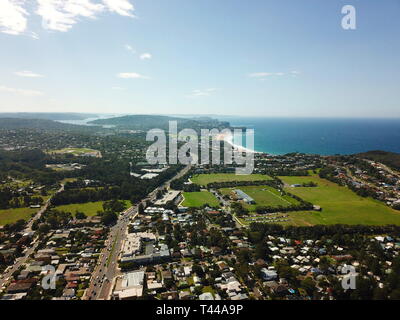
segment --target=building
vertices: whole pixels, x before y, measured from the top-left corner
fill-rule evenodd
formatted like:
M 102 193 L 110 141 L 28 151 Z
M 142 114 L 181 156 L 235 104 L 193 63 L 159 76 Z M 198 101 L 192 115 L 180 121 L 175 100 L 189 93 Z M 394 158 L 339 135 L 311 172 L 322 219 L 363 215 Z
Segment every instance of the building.
M 124 273 L 122 277 L 117 280 L 116 285 L 113 296 L 115 299 L 124 300 L 128 300 L 136 298 L 141 297 L 143 293 L 144 271 L 133 271 L 135 272 Z
M 235 189 L 234 191 L 236 195 L 239 200 L 242 200 L 249 204 L 254 204 L 256 203 L 255 200 L 248 195 L 246 193 L 239 189 Z
M 156 205 L 162 206 L 167 204 L 167 203 L 171 201 L 175 201 L 178 197 L 180 195 L 180 191 L 172 190 L 168 191 L 163 197 L 163 198 L 156 201 L 155 204 Z
M 129 233 L 123 245 L 122 252 L 121 263 L 133 263 L 137 265 L 145 265 L 165 262 L 170 259 L 170 251 L 167 245 L 161 244 L 157 250 L 154 245 L 156 241 L 156 237 L 153 233 L 143 232 Z
M 273 270 L 269 270 L 266 268 L 262 268 L 261 271 L 261 275 L 262 277 L 265 281 L 269 281 L 274 280 L 278 278 L 278 274 Z

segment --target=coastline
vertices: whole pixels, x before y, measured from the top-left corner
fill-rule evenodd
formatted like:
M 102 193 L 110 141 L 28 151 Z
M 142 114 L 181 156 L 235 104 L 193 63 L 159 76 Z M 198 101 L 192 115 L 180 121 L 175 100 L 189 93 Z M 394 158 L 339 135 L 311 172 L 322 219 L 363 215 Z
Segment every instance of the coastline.
M 259 154 L 265 152 L 258 152 L 254 150 L 250 149 L 234 143 L 233 140 L 234 136 L 230 133 L 221 133 L 217 136 L 217 140 L 226 142 L 232 146 L 234 150 L 234 151 L 250 153 Z

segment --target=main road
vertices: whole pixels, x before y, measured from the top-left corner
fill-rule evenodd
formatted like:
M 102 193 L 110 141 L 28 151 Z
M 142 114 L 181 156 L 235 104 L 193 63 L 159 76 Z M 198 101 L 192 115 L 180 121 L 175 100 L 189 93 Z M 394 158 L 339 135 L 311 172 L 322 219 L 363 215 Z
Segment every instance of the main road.
M 112 288 L 117 277 L 120 273 L 118 266 L 118 261 L 122 246 L 127 234 L 127 229 L 130 222 L 137 217 L 139 204 L 136 204 L 120 214 L 116 224 L 110 228 L 110 232 L 106 241 L 106 246 L 103 248 L 96 266 L 92 274 L 89 286 L 86 290 L 82 299 L 87 300 L 87 299 L 106 300 L 111 298 Z M 169 180 L 164 183 L 148 194 L 146 198 L 141 201 L 142 203 L 146 201 L 155 201 L 159 190 L 169 189 L 171 181 L 181 177 L 187 173 L 190 170 L 191 166 L 189 165 L 185 167 Z

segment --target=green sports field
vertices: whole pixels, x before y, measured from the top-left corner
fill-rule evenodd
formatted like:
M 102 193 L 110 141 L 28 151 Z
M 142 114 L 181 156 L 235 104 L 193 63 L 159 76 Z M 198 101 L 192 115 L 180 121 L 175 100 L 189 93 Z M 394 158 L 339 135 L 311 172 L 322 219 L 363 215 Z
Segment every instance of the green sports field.
M 103 201 L 98 201 L 96 202 L 91 202 L 79 204 L 73 204 L 57 206 L 55 208 L 56 210 L 68 212 L 72 213 L 74 216 L 76 211 L 84 212 L 86 216 L 96 216 L 98 211 L 103 211 Z M 130 201 L 126 200 L 125 199 L 126 208 L 130 207 Z
M 103 201 L 98 201 L 96 202 L 91 202 L 79 204 L 70 204 L 66 205 L 56 206 L 55 209 L 61 211 L 69 212 L 75 215 L 75 212 L 78 211 L 85 213 L 86 216 L 96 216 L 98 211 L 103 211 L 103 206 L 102 208 Z
M 215 196 L 211 193 L 207 191 L 201 191 L 199 192 L 184 192 L 183 194 L 184 200 L 181 205 L 187 207 L 192 207 L 197 208 L 207 204 L 213 207 L 219 207 L 219 202 Z
M 223 188 L 219 191 L 226 196 L 236 189 L 240 189 L 255 200 L 256 204 L 244 204 L 244 207 L 251 211 L 255 211 L 257 206 L 269 206 L 276 207 L 280 206 L 287 207 L 293 204 L 298 204 L 298 201 L 294 199 L 289 196 L 282 196 L 278 190 L 269 186 L 261 185 L 263 186 L 240 186 L 232 188 Z
M 25 220 L 29 220 L 30 219 L 32 214 L 36 213 L 39 209 L 33 209 L 28 207 L 26 208 L 22 208 L 8 209 L 0 210 L 0 225 L 4 225 L 6 224 L 13 223 L 21 219 Z
M 289 212 L 290 221 L 286 224 L 303 225 L 328 224 L 351 224 L 382 225 L 393 224 L 400 225 L 400 211 L 397 211 L 376 200 L 369 198 L 364 198 L 359 196 L 346 187 L 340 186 L 334 183 L 314 175 L 315 176 L 297 177 L 278 177 L 289 185 L 313 181 L 319 185 L 316 187 L 286 187 L 287 191 L 300 197 L 305 200 L 322 207 L 322 212 L 311 211 L 307 212 Z
M 49 153 L 64 154 L 72 154 L 76 156 L 80 156 L 84 154 L 99 154 L 99 151 L 93 149 L 85 148 L 62 148 L 64 149 L 54 150 L 50 150 Z
M 192 182 L 199 185 L 205 186 L 209 183 L 218 182 L 245 181 L 255 181 L 272 180 L 272 178 L 266 175 L 259 174 L 241 175 L 237 175 L 233 173 L 220 173 L 216 174 L 201 174 L 193 176 L 191 179 Z

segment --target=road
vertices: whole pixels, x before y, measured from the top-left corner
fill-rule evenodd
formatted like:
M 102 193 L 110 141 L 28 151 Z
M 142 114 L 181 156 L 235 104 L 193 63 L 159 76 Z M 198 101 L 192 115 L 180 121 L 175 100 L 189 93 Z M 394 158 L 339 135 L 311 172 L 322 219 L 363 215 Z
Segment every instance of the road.
M 32 226 L 34 222 L 34 221 L 38 220 L 41 216 L 47 209 L 50 204 L 51 200 L 54 195 L 48 199 L 45 203 L 45 204 L 37 213 L 34 217 L 29 220 L 26 227 L 25 232 L 31 232 L 32 230 Z M 64 185 L 62 184 L 60 188 L 57 190 L 55 194 L 62 192 L 64 189 Z
M 8 271 L 9 272 L 1 274 L 0 285 L 0 289 L 2 289 L 3 285 L 7 282 L 14 272 L 18 270 L 23 264 L 25 264 L 29 257 L 36 249 L 39 243 L 38 239 L 33 239 L 33 245 L 25 252 L 24 256 L 18 258 L 17 260 Z M 40 209 L 36 214 L 36 215 L 29 220 L 23 233 L 31 232 L 34 221 L 38 220 L 41 216 L 47 209 L 50 204 L 52 196 L 50 197 Z M 55 195 L 56 194 L 64 190 L 64 185 L 61 185 L 60 189 L 56 191 Z
M 98 262 L 92 274 L 91 281 L 82 299 L 86 300 L 89 299 L 109 299 L 113 279 L 117 276 L 118 271 L 117 266 L 119 253 L 120 253 L 123 241 L 125 238 L 127 229 L 129 222 L 137 216 L 138 205 L 134 205 L 119 215 L 120 216 L 116 224 L 112 227 L 110 229 L 109 235 L 106 241 L 106 246 L 101 252 Z
M 107 239 L 105 248 L 101 252 L 98 262 L 92 274 L 90 283 L 82 298 L 84 300 L 107 300 L 111 298 L 112 287 L 116 278 L 120 273 L 118 266 L 118 261 L 122 246 L 127 234 L 127 229 L 130 222 L 138 216 L 138 203 L 120 214 L 117 223 L 111 228 Z M 169 189 L 171 181 L 181 177 L 184 175 L 190 170 L 191 166 L 186 166 L 172 178 L 161 185 L 151 192 L 142 202 L 149 201 L 156 201 L 156 196 L 158 191 L 166 188 Z

